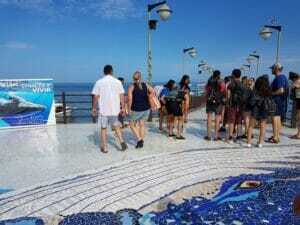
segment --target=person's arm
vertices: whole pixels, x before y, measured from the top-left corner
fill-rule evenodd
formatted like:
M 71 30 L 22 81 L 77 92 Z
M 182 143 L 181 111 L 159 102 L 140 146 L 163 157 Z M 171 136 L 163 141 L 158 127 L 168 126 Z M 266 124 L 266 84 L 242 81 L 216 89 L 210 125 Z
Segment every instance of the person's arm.
M 121 93 L 120 96 L 121 109 L 121 113 L 124 114 L 125 112 L 125 94 L 123 93 Z
M 132 103 L 132 97 L 133 87 L 131 84 L 130 87 L 128 89 L 128 112 L 130 115 L 131 111 Z
M 154 90 L 150 85 L 146 84 L 148 92 L 148 95 L 152 96 L 153 94 L 154 96 Z
M 92 111 L 92 114 L 95 118 L 97 115 L 97 109 L 98 101 L 100 97 L 99 95 L 93 95 Z
M 284 92 L 284 88 L 282 87 L 278 89 L 277 90 L 272 92 L 272 95 L 282 95 Z

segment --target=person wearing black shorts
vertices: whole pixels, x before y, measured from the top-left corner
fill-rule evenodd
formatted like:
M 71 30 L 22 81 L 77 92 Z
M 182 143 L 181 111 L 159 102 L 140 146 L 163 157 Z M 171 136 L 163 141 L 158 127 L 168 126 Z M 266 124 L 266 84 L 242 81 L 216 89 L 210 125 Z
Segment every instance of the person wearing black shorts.
M 183 110 L 184 92 L 180 91 L 179 91 L 177 87 L 173 87 L 169 92 L 167 96 L 165 96 L 166 106 L 166 108 L 168 113 L 169 131 L 169 137 L 176 137 L 177 140 L 182 140 L 186 139 L 182 136 L 183 128 Z M 175 135 L 173 132 L 174 127 L 176 124 L 177 129 L 177 133 Z
M 225 84 L 221 79 L 221 75 L 220 71 L 216 70 L 217 71 L 214 71 L 212 76 L 208 81 L 207 85 L 206 86 L 206 102 L 207 124 L 207 135 L 204 139 L 210 142 L 211 138 L 212 120 L 213 114 L 215 114 L 215 139 L 213 140 L 217 141 L 221 140 L 219 133 L 223 108 L 223 99 L 225 99 Z

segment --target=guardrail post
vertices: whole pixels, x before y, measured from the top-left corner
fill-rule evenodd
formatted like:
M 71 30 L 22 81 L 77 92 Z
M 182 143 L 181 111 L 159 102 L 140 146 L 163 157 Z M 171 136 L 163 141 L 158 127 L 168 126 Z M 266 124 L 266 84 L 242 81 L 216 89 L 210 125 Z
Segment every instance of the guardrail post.
M 67 120 L 66 109 L 66 97 L 65 92 L 62 92 L 62 99 L 63 113 L 63 120 L 64 124 L 67 124 Z

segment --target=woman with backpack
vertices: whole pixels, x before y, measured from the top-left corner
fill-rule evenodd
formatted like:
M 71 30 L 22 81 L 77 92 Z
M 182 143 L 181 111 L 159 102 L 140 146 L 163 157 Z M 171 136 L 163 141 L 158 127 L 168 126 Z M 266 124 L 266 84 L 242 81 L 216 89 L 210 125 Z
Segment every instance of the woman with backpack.
M 253 83 L 252 79 L 246 77 L 246 79 L 242 81 L 242 83 L 244 87 L 244 102 L 242 108 L 243 118 L 244 122 L 245 132 L 242 136 L 241 138 L 246 139 L 247 139 L 247 134 L 249 126 L 251 114 L 251 109 L 250 100 L 253 94 Z
M 215 136 L 214 140 L 217 141 L 221 140 L 220 133 L 219 135 L 220 130 L 221 120 L 223 110 L 223 106 L 225 101 L 225 84 L 221 79 L 221 75 L 220 71 L 216 70 L 217 71 L 214 71 L 212 76 L 208 81 L 207 85 L 206 86 L 206 102 L 207 124 L 207 136 L 204 137 L 205 140 L 210 141 L 211 139 L 212 119 L 214 113 L 215 115 Z
M 147 120 L 149 116 L 151 106 L 150 108 L 149 96 L 153 95 L 154 91 L 152 87 L 143 82 L 142 81 L 142 77 L 141 72 L 138 71 L 133 74 L 133 84 L 129 86 L 128 93 L 128 112 L 130 119 L 130 127 L 133 133 L 137 140 L 136 148 L 143 148 L 144 144 L 145 132 L 145 120 Z
M 251 117 L 249 126 L 248 131 L 247 143 L 247 147 L 250 148 L 252 147 L 252 140 L 253 130 L 257 121 L 259 122 L 260 130 L 259 137 L 257 145 L 258 148 L 261 148 L 264 141 L 266 128 L 267 120 L 270 115 L 271 109 L 269 109 L 269 107 L 272 103 L 272 91 L 271 89 L 269 80 L 268 75 L 263 75 L 256 80 L 254 90 L 254 94 L 250 101 L 251 109 Z
M 161 106 L 159 114 L 160 118 L 159 119 L 159 130 L 162 131 L 163 131 L 163 123 L 165 115 L 169 113 L 167 113 L 166 105 L 166 101 L 165 97 L 168 96 L 169 93 L 173 88 L 176 82 L 173 80 L 169 80 L 164 86 L 164 87 L 160 93 L 159 98 Z M 167 120 L 167 126 L 169 129 L 169 124 Z
M 175 137 L 177 141 L 178 140 L 184 140 L 186 139 L 182 136 L 183 130 L 183 104 L 185 96 L 185 93 L 177 88 L 175 82 L 168 93 L 164 98 L 164 99 L 166 103 L 166 107 L 168 114 L 169 137 Z M 176 126 L 177 130 L 177 132 L 175 135 L 173 131 L 175 126 Z

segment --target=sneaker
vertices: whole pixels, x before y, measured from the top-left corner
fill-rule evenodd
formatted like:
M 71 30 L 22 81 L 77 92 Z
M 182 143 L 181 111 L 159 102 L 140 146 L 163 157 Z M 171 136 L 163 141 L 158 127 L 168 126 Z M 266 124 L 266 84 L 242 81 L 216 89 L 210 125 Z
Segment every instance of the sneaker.
M 234 142 L 234 140 L 232 136 L 230 136 L 228 140 L 228 143 L 233 144 Z
M 221 141 L 223 139 L 220 137 L 216 137 L 215 139 L 214 137 L 214 141 Z
M 185 137 L 181 136 L 177 137 L 176 136 L 176 140 L 185 140 Z
M 125 151 L 128 147 L 126 143 L 124 142 L 122 142 L 121 145 L 121 151 Z
M 139 148 L 143 148 L 144 142 L 145 141 L 141 140 L 137 142 L 136 149 Z
M 252 148 L 252 144 L 246 144 L 247 149 L 248 148 Z
M 245 134 L 240 137 L 243 139 L 247 139 L 247 135 Z
M 262 148 L 264 146 L 261 144 L 257 144 L 256 147 L 258 148 Z

